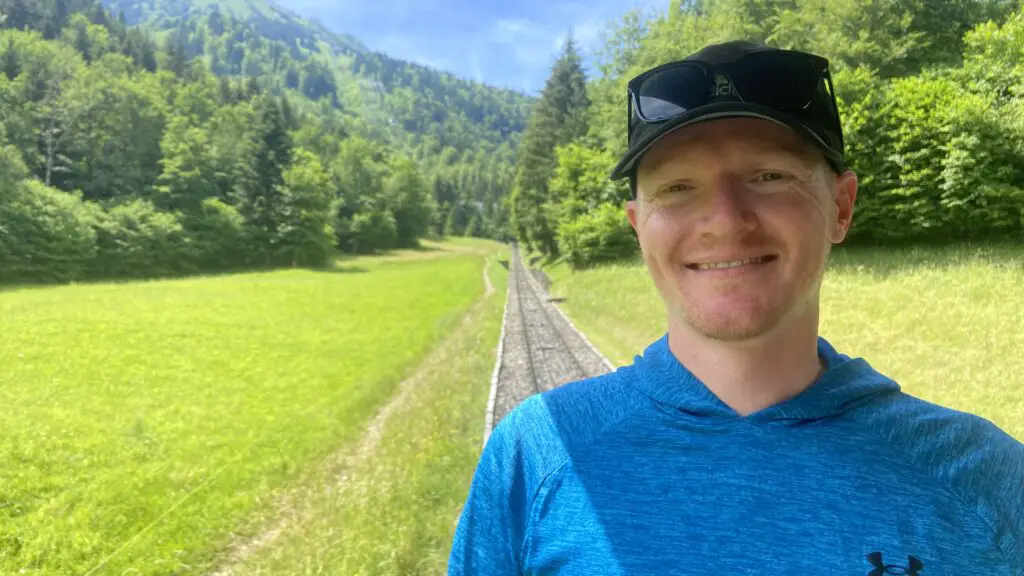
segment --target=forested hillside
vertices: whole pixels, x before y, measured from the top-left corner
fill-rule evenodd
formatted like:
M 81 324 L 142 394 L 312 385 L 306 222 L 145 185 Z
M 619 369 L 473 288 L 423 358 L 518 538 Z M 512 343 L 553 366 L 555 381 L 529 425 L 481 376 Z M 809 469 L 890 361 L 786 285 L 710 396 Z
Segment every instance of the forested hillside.
M 336 52 L 368 50 L 359 40 L 350 35 L 332 33 L 317 22 L 310 22 L 282 7 L 265 0 L 103 0 L 103 4 L 114 14 L 123 14 L 129 24 L 143 24 L 159 29 L 175 29 L 191 17 L 202 16 L 217 11 L 248 24 L 259 34 L 270 40 L 278 40 L 291 44 L 297 43 L 307 45 L 323 41 Z
M 335 34 L 265 0 L 233 0 L 225 3 L 206 0 L 103 0 L 112 12 L 125 14 L 128 24 L 143 24 L 156 31 L 170 46 L 181 45 L 187 57 L 204 57 L 214 73 L 259 77 L 272 88 L 297 90 L 312 99 L 330 98 L 334 104 L 363 118 L 371 131 L 416 146 L 424 145 L 427 154 L 448 145 L 459 151 L 482 147 L 493 149 L 524 129 L 530 99 L 513 91 L 488 87 L 420 65 L 394 59 L 384 54 L 371 52 L 352 37 Z
M 227 9 L 180 2 L 119 3 L 117 15 L 92 0 L 0 0 L 0 116 L 0 159 L 5 167 L 0 182 L 0 280 L 7 282 L 176 274 L 257 265 L 318 265 L 335 250 L 362 252 L 412 245 L 426 234 L 501 235 L 506 225 L 504 198 L 511 186 L 515 148 L 530 100 L 513 92 L 493 89 L 367 51 L 354 40 L 335 35 L 267 4 L 228 4 Z M 164 30 L 131 26 L 128 13 Z
M 552 258 L 563 257 L 578 267 L 634 254 L 637 248 L 621 207 L 629 190 L 609 183 L 606 177 L 626 146 L 626 82 L 645 68 L 684 57 L 710 43 L 743 38 L 785 48 L 809 50 L 830 59 L 843 117 L 848 163 L 859 174 L 861 188 L 850 241 L 871 243 L 944 242 L 971 239 L 1020 239 L 1024 233 L 1024 42 L 1024 13 L 1015 1 L 897 0 L 673 0 L 667 10 L 651 16 L 631 12 L 615 26 L 601 52 L 599 75 L 585 84 L 590 106 L 572 113 L 588 120 L 586 133 L 567 142 L 554 139 L 537 143 L 528 127 L 522 148 L 513 198 L 531 198 L 527 203 L 512 202 L 516 236 Z M 557 95 L 573 91 L 562 69 L 572 58 L 564 56 L 554 69 L 529 126 L 540 123 L 547 107 L 564 114 L 575 106 Z

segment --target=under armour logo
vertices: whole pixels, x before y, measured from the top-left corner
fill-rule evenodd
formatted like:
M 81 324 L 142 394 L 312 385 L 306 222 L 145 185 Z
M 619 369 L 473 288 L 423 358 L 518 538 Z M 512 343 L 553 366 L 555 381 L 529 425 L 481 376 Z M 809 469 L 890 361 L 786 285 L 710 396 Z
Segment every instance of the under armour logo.
M 716 74 L 714 80 L 711 97 L 728 97 L 734 94 L 735 90 L 732 84 L 728 78 L 721 74 Z
M 867 576 L 901 575 L 910 576 L 917 576 L 924 568 L 923 562 L 914 556 L 908 556 L 908 566 L 890 565 L 884 564 L 882 552 L 873 552 L 867 555 L 868 561 L 875 567 Z

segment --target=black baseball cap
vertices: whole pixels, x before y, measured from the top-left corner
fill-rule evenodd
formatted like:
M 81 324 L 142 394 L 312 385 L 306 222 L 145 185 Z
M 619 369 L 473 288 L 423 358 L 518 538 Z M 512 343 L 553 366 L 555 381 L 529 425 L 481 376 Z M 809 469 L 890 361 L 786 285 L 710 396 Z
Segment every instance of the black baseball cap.
M 733 41 L 708 46 L 680 61 L 660 65 L 637 76 L 629 83 L 629 129 L 627 150 L 610 175 L 613 181 L 632 176 L 643 154 L 668 134 L 695 123 L 724 118 L 744 117 L 765 119 L 789 127 L 821 150 L 831 167 L 839 174 L 844 169 L 844 149 L 841 125 L 826 59 L 809 53 L 779 49 L 747 41 Z M 645 101 L 657 114 L 653 117 L 642 109 Z

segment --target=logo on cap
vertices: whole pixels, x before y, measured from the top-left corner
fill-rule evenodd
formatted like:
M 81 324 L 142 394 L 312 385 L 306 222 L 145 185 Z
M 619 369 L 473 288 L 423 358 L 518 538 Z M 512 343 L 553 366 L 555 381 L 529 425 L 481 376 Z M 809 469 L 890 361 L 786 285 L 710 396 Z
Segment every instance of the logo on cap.
M 734 96 L 735 90 L 730 80 L 725 76 L 721 74 L 716 74 L 713 81 L 711 97 L 714 98 L 729 98 Z

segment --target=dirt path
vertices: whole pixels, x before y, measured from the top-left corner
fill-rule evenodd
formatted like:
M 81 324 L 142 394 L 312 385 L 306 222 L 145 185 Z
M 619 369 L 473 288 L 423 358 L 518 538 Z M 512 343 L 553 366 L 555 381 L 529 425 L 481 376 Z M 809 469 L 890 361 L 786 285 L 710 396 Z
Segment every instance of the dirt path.
M 489 275 L 489 269 L 491 264 L 491 260 L 489 257 L 486 261 L 485 266 L 483 270 L 483 277 L 485 289 L 484 297 L 490 296 L 495 290 L 492 282 Z
M 484 269 L 485 294 L 472 305 L 453 332 L 444 338 L 421 363 L 412 375 L 399 384 L 397 391 L 383 408 L 371 420 L 359 442 L 329 457 L 320 466 L 336 478 L 335 490 L 344 491 L 349 478 L 348 474 L 372 455 L 381 438 L 383 429 L 393 414 L 409 404 L 426 373 L 425 367 L 445 361 L 454 354 L 452 343 L 458 333 L 464 331 L 478 321 L 487 297 L 495 291 L 488 274 L 490 263 L 489 258 Z M 257 553 L 273 544 L 289 527 L 305 521 L 315 512 L 302 503 L 302 491 L 298 493 L 286 493 L 277 500 L 275 520 L 261 533 L 254 537 L 238 539 L 229 546 L 216 567 L 207 574 L 211 576 L 231 576 Z

